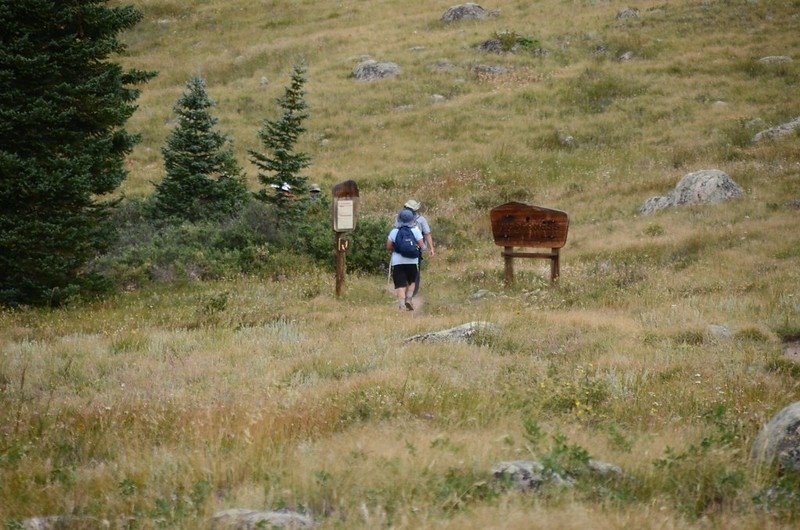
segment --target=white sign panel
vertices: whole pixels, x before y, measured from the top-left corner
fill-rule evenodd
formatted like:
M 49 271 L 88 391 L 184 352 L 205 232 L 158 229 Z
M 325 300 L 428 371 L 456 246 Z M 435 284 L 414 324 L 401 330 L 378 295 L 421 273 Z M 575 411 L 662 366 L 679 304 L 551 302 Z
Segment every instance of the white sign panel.
M 337 201 L 336 220 L 336 231 L 345 231 L 354 229 L 354 204 L 353 200 L 341 199 Z

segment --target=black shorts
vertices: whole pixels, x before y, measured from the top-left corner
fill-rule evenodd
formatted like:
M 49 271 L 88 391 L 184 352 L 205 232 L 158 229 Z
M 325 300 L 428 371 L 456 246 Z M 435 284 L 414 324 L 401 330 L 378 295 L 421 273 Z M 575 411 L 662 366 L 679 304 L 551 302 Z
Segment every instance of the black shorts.
M 392 276 L 395 289 L 405 287 L 416 282 L 418 266 L 417 264 L 400 264 L 392 266 Z

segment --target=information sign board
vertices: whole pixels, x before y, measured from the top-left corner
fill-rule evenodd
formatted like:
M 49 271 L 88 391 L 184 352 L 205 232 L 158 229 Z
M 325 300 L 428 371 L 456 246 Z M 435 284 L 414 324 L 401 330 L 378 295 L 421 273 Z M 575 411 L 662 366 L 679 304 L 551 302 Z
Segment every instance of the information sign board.
M 334 230 L 339 232 L 344 231 L 349 231 L 354 229 L 354 203 L 352 199 L 340 199 L 336 201 L 336 209 L 334 225 Z
M 357 223 L 359 199 L 359 192 L 357 184 L 353 180 L 348 180 L 334 186 L 332 190 L 332 207 L 333 229 L 336 232 L 344 232 L 353 231 L 356 227 Z
M 490 215 L 493 235 L 495 244 L 506 247 L 533 247 L 554 249 L 563 247 L 566 241 L 569 222 L 568 215 L 563 211 L 528 205 L 523 203 L 515 202 L 510 202 L 491 209 Z
M 514 282 L 513 258 L 541 258 L 551 260 L 551 281 L 555 282 L 560 274 L 560 250 L 566 243 L 569 221 L 566 212 L 515 202 L 510 202 L 493 208 L 490 213 L 494 243 L 504 247 L 502 254 L 505 262 L 505 281 L 508 286 Z M 549 248 L 549 253 L 516 251 L 513 247 L 522 247 Z

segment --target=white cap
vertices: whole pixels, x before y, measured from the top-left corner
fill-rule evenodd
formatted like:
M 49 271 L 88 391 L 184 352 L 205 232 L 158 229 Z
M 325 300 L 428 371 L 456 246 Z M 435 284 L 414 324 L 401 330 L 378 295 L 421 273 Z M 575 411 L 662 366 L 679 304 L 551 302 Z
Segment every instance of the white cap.
M 422 204 L 417 201 L 413 199 L 409 199 L 404 205 L 404 207 L 409 209 L 413 211 L 417 211 L 421 208 Z

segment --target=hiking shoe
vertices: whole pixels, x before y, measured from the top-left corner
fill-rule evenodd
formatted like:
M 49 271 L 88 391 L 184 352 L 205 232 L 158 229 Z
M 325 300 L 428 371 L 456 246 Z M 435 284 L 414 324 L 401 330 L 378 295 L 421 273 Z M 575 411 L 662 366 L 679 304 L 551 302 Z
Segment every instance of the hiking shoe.
M 405 300 L 405 308 L 410 311 L 415 309 L 414 308 L 413 305 L 412 306 L 411 299 L 409 298 Z

